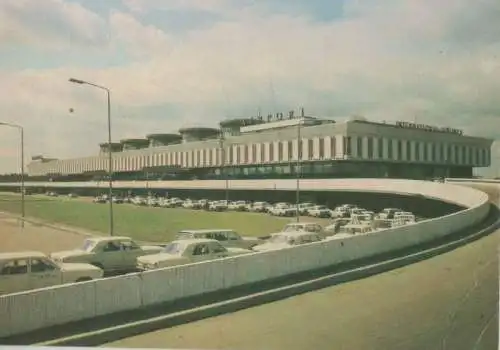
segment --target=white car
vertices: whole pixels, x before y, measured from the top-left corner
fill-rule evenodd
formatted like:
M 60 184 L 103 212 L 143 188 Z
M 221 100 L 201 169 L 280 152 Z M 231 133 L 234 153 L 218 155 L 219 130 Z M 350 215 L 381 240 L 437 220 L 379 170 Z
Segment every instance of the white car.
M 316 205 L 306 210 L 306 211 L 309 216 L 321 218 L 328 218 L 332 216 L 332 211 L 327 207 L 323 205 Z
M 98 237 L 86 239 L 81 247 L 75 250 L 55 252 L 50 255 L 53 260 L 59 263 L 64 263 L 68 262 L 73 263 L 89 263 L 102 269 L 107 273 L 121 273 L 134 271 L 136 266 L 136 258 L 143 255 L 153 254 L 160 251 L 164 248 L 160 246 L 140 246 L 135 241 L 128 237 L 122 237 L 115 236 L 111 237 Z
M 182 206 L 182 205 L 184 201 L 181 199 L 177 197 L 174 197 L 170 199 L 169 202 L 170 203 L 172 207 L 177 207 Z
M 140 196 L 135 196 L 131 201 L 132 204 L 142 206 L 147 204 L 147 199 Z
M 316 223 L 308 222 L 299 222 L 297 223 L 290 223 L 284 226 L 284 227 L 281 232 L 295 232 L 299 231 L 312 232 L 322 234 L 323 230 L 322 226 Z
M 106 203 L 108 201 L 108 197 L 105 195 L 101 196 L 98 196 L 94 198 L 93 199 L 93 203 L 100 203 L 98 204 Z
M 335 208 L 334 209 L 331 213 L 332 218 L 348 218 L 350 215 L 350 208 L 345 206 L 339 206 Z
M 240 211 L 246 211 L 247 209 L 247 203 L 244 201 L 236 201 L 229 204 L 228 207 L 229 210 Z
M 393 219 L 395 213 L 403 211 L 401 209 L 395 208 L 385 208 L 379 213 L 375 216 L 379 219 Z
M 268 212 L 269 209 L 273 207 L 267 202 L 255 202 L 249 207 L 249 211 L 254 212 L 263 213 Z
M 416 222 L 416 218 L 414 214 L 410 212 L 396 212 L 394 215 L 393 219 L 389 220 L 391 221 L 391 227 L 396 227 L 414 223 Z
M 328 235 L 338 233 L 341 229 L 344 226 L 350 223 L 350 219 L 345 217 L 340 217 L 342 218 L 337 218 L 333 220 L 333 222 L 329 225 L 324 227 L 324 233 L 325 231 Z
M 292 216 L 296 215 L 297 211 L 296 207 L 291 205 L 287 203 L 282 202 L 276 204 L 268 210 L 271 215 L 278 216 Z
M 209 208 L 210 211 L 224 211 L 228 209 L 228 205 L 226 201 L 225 200 L 223 201 L 215 201 L 210 203 Z
M 220 244 L 217 240 L 207 239 L 188 239 L 184 240 L 176 240 L 166 245 L 162 251 L 156 254 L 142 256 L 137 259 L 137 269 L 141 271 L 162 268 L 199 262 L 222 258 L 232 256 L 253 253 L 249 250 L 240 248 L 227 248 Z
M 304 203 L 300 203 L 299 206 L 299 211 L 300 215 L 307 215 L 307 211 L 311 208 L 315 206 L 315 204 L 310 202 L 306 202 Z
M 80 282 L 103 278 L 103 271 L 93 265 L 82 263 L 56 263 L 44 254 L 39 252 L 15 252 L 11 253 L 0 253 L 0 295 L 5 294 L 69 283 Z
M 214 239 L 221 243 L 224 247 L 234 247 L 239 248 L 250 249 L 254 246 L 262 243 L 262 240 L 256 237 L 251 237 L 241 236 L 233 230 L 223 229 L 207 229 L 203 230 L 184 230 L 179 232 L 176 237 L 176 240 L 197 239 Z
M 195 208 L 197 205 L 196 201 L 195 201 L 188 199 L 182 203 L 182 207 L 186 209 L 195 209 Z
M 299 245 L 308 243 L 317 242 L 323 240 L 323 237 L 319 234 L 314 232 L 298 231 L 294 231 L 290 232 L 283 232 L 272 234 L 270 238 L 264 243 L 256 246 L 251 249 L 259 252 L 265 251 L 284 249 L 293 247 Z

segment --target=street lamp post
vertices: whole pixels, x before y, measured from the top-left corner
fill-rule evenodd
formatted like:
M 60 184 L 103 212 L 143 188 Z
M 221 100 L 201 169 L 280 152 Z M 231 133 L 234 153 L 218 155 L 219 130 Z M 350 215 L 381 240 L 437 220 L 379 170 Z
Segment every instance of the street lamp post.
M 24 227 L 25 223 L 25 190 L 24 167 L 24 128 L 21 126 L 16 124 L 4 122 L 0 122 L 0 126 L 5 126 L 18 129 L 20 132 L 20 141 L 21 153 L 20 158 L 21 168 L 20 181 L 21 201 L 21 227 Z
M 296 221 L 300 223 L 300 212 L 299 208 L 300 196 L 300 189 L 301 167 L 302 150 L 301 133 L 301 125 L 303 121 L 304 115 L 304 110 L 302 107 L 301 111 L 301 115 L 298 123 L 297 124 L 297 150 L 296 173 Z
M 225 167 L 226 163 L 226 154 L 224 146 L 224 135 L 222 131 L 220 133 L 219 141 L 219 145 L 221 152 L 221 176 L 222 174 L 225 181 L 225 197 L 226 203 L 228 202 L 229 198 L 229 181 Z
M 114 233 L 113 201 L 113 182 L 112 178 L 113 172 L 112 154 L 111 145 L 112 141 L 111 134 L 111 112 L 110 93 L 110 89 L 103 86 L 86 81 L 74 78 L 70 78 L 69 82 L 82 85 L 88 85 L 105 91 L 107 95 L 107 113 L 108 135 L 108 179 L 109 201 L 109 233 L 112 237 Z

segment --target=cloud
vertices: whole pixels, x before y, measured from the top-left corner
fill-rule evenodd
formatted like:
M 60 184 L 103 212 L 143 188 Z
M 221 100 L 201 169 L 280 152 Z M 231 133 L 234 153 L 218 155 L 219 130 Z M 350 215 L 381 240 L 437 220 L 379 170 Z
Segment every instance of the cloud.
M 68 3 L 61 0 L 47 0 L 43 1 L 31 0 L 2 0 L 0 4 L 0 46 L 11 45 L 25 45 L 34 46 L 41 50 L 62 50 L 72 46 L 82 45 L 87 47 L 91 47 L 107 41 L 103 29 L 104 21 L 99 16 L 76 3 Z
M 263 113 L 284 111 L 304 105 L 310 113 L 332 117 L 360 114 L 379 120 L 416 119 L 423 123 L 458 126 L 465 129 L 467 133 L 499 138 L 500 108 L 497 102 L 497 93 L 500 89 L 500 47 L 497 38 L 500 33 L 500 22 L 493 20 L 500 9 L 499 1 L 431 0 L 355 0 L 331 5 L 332 19 L 326 20 L 320 13 L 320 1 L 312 2 L 302 12 L 296 4 L 288 9 L 250 1 L 131 1 L 124 1 L 129 11 L 112 10 L 105 14 L 96 14 L 79 4 L 53 0 L 44 9 L 34 0 L 0 1 L 0 18 L 9 18 L 2 25 L 10 30 L 7 40 L 0 37 L 0 42 L 17 43 L 55 51 L 77 44 L 83 49 L 89 46 L 88 59 L 92 59 L 92 49 L 123 56 L 129 62 L 97 68 L 91 65 L 69 63 L 53 69 L 27 69 L 6 72 L 0 82 L 0 90 L 10 92 L 0 96 L 0 113 L 9 120 L 26 124 L 29 153 L 63 157 L 93 155 L 106 136 L 106 109 L 104 93 L 86 86 L 69 85 L 68 77 L 82 78 L 107 86 L 112 90 L 114 138 L 143 137 L 146 133 L 176 131 L 180 126 L 197 124 L 212 125 L 225 117 L 255 114 L 259 106 Z M 165 30 L 149 22 L 144 14 L 169 10 L 205 11 L 224 15 L 209 27 L 187 29 L 181 34 Z M 49 12 L 58 29 L 44 21 L 33 21 L 39 10 Z M 4 158 L 0 170 L 14 169 L 14 158 Z M 0 148 L 7 148 L 7 142 L 1 141 Z M 70 107 L 75 108 L 75 113 L 67 113 Z

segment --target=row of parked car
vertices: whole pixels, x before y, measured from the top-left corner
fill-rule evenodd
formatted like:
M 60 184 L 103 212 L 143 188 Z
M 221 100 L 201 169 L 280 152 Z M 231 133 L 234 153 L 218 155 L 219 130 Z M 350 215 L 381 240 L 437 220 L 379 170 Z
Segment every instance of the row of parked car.
M 112 197 L 113 203 L 129 203 L 140 206 L 163 207 L 167 208 L 182 207 L 187 209 L 217 211 L 243 211 L 261 213 L 267 213 L 274 216 L 293 217 L 298 215 L 319 218 L 349 218 L 353 215 L 361 215 L 368 216 L 379 219 L 394 219 L 395 217 L 410 216 L 414 214 L 396 208 L 387 208 L 378 213 L 359 207 L 353 204 L 344 204 L 331 209 L 324 205 L 320 205 L 310 202 L 301 203 L 297 205 L 285 202 L 272 203 L 261 201 L 252 202 L 240 200 L 235 201 L 199 199 L 200 200 L 188 199 L 183 199 L 176 197 L 171 198 L 134 196 L 136 197 Z M 94 199 L 94 203 L 105 203 L 109 200 L 107 194 Z
M 155 269 L 257 252 L 287 248 L 306 243 L 350 237 L 354 235 L 365 234 L 416 221 L 412 213 L 403 216 L 402 211 L 396 212 L 389 208 L 382 211 L 377 218 L 368 211 L 359 214 L 353 213 L 348 217 L 336 218 L 328 225 L 324 227 L 314 222 L 299 222 L 286 224 L 281 231 L 260 237 L 245 237 L 230 229 L 183 230 L 178 233 L 174 241 L 166 243 L 140 244 L 129 237 L 95 237 L 86 239 L 81 246 L 73 250 L 56 252 L 49 255 L 33 252 L 0 253 L 0 294 L 10 293 L 60 284 L 88 281 L 110 275 Z

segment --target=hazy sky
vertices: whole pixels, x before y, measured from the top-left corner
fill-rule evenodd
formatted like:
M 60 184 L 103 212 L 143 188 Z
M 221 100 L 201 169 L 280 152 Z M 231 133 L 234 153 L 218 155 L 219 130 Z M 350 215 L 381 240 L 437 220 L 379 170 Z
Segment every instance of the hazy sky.
M 355 113 L 377 120 L 416 120 L 422 123 L 463 128 L 469 134 L 500 139 L 500 0 L 303 0 L 232 0 L 0 0 L 0 121 L 20 123 L 25 126 L 27 157 L 37 154 L 61 158 L 92 155 L 98 153 L 98 143 L 107 139 L 105 95 L 100 91 L 66 82 L 70 76 L 106 85 L 112 90 L 113 138 L 141 137 L 148 133 L 176 131 L 181 126 L 197 125 L 212 126 L 221 118 L 254 115 L 260 106 L 263 113 L 291 110 L 304 106 L 309 113 L 331 117 L 344 117 Z M 0 127 L 0 173 L 16 171 L 18 148 L 16 131 Z

